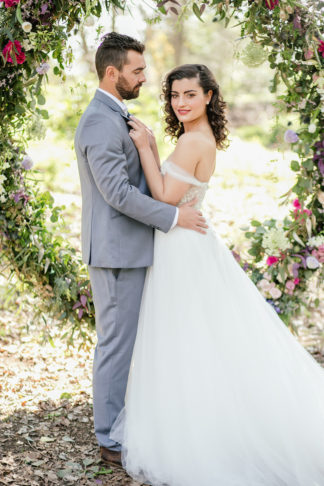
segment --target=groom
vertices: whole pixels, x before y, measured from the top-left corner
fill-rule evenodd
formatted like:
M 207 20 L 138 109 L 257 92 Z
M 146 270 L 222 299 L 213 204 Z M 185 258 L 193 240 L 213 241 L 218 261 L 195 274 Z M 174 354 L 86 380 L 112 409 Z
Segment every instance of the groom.
M 153 262 L 153 228 L 167 232 L 177 225 L 203 233 L 206 224 L 200 213 L 192 207 L 193 203 L 178 208 L 152 199 L 147 186 L 137 151 L 129 135 L 127 106 L 122 101 L 138 97 L 140 88 L 145 81 L 144 45 L 131 37 L 113 32 L 105 36 L 96 53 L 96 68 L 99 79 L 99 87 L 80 120 L 75 137 L 75 143 L 82 193 L 82 250 L 83 262 L 88 264 L 96 316 L 97 343 L 94 356 L 93 375 L 93 396 L 94 426 L 102 458 L 105 462 L 121 464 L 120 445 L 109 438 L 111 426 L 124 405 L 125 392 L 137 326 L 140 305 L 146 270 Z

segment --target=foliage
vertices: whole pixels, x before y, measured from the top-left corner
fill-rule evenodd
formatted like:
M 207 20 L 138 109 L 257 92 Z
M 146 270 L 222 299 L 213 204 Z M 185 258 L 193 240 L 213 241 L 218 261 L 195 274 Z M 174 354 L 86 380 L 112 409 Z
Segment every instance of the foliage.
M 54 74 L 64 79 L 64 70 L 71 60 L 72 54 L 67 43 L 69 35 L 89 14 L 99 16 L 102 8 L 99 0 L 64 1 L 0 0 L 0 48 L 1 56 L 0 87 L 0 114 L 2 121 L 0 129 L 0 188 L 1 256 L 8 266 L 39 298 L 39 311 L 70 323 L 71 335 L 77 330 L 86 338 L 86 324 L 94 325 L 93 309 L 87 276 L 76 252 L 54 232 L 52 223 L 57 226 L 61 223 L 60 208 L 54 206 L 52 197 L 47 193 L 41 193 L 32 176 L 32 162 L 26 153 L 28 138 L 43 136 L 42 118 L 49 118 L 44 106 L 43 86 L 47 78 L 50 56 L 55 60 Z M 262 283 L 264 292 L 272 296 L 277 311 L 289 318 L 300 307 L 309 277 L 323 273 L 322 245 L 310 239 L 323 234 L 324 208 L 323 192 L 324 158 L 323 126 L 324 122 L 324 46 L 321 7 L 310 0 L 303 3 L 293 0 L 240 0 L 186 1 L 182 6 L 175 0 L 167 0 L 156 3 L 156 16 L 171 14 L 185 16 L 190 8 L 203 23 L 204 11 L 214 12 L 214 22 L 223 22 L 226 28 L 232 19 L 238 20 L 242 37 L 249 37 L 252 43 L 244 54 L 244 63 L 254 66 L 267 57 L 274 72 L 271 90 L 276 93 L 280 79 L 286 87 L 285 93 L 277 96 L 278 111 L 297 113 L 301 124 L 286 131 L 284 142 L 296 149 L 296 159 L 290 167 L 298 174 L 296 183 L 286 196 L 287 201 L 294 192 L 298 198 L 292 217 L 285 220 L 279 229 L 277 221 L 253 222 L 253 230 L 246 233 L 251 242 L 249 268 L 254 281 L 268 280 L 272 286 Z M 285 246 L 273 249 L 280 255 L 269 254 L 271 238 L 280 235 L 274 232 L 264 240 L 265 233 L 275 228 L 283 233 L 279 240 Z M 105 0 L 105 7 L 125 8 L 127 1 Z
M 31 175 L 32 162 L 25 152 L 29 137 L 43 137 L 42 118 L 48 119 L 48 113 L 41 107 L 46 103 L 42 91 L 49 67 L 47 62 L 51 56 L 57 62 L 53 70 L 55 75 L 64 77 L 64 69 L 71 59 L 71 53 L 67 47 L 68 36 L 74 26 L 80 24 L 81 20 L 91 14 L 99 16 L 102 8 L 100 2 L 90 2 L 85 0 L 64 2 L 60 0 L 45 3 L 41 1 L 16 1 L 1 5 L 0 14 L 0 45 L 1 57 L 0 86 L 0 114 L 2 121 L 0 128 L 0 228 L 2 261 L 6 262 L 3 271 L 8 267 L 39 299 L 38 312 L 44 316 L 48 315 L 60 320 L 66 328 L 66 334 L 71 339 L 77 330 L 85 339 L 90 336 L 87 331 L 88 325 L 94 326 L 94 314 L 88 277 L 79 257 L 74 249 L 53 230 L 53 225 L 58 226 L 61 222 L 61 208 L 54 206 L 52 196 L 47 192 L 41 193 L 36 182 Z M 18 59 L 16 51 L 12 44 L 6 49 L 8 42 L 18 41 L 24 55 Z M 107 2 L 107 7 L 120 4 L 116 2 Z

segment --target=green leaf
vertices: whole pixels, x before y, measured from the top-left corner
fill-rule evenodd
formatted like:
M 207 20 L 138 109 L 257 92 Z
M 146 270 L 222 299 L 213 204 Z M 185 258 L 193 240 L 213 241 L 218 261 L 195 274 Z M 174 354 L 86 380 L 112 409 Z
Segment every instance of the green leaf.
M 281 266 L 279 266 L 279 273 L 281 278 L 283 282 L 285 282 L 287 277 L 283 267 Z
M 72 395 L 71 394 L 67 392 L 63 392 L 60 396 L 60 399 L 68 399 L 68 400 L 72 398 Z
M 55 347 L 55 345 L 53 340 L 51 336 L 48 336 L 48 340 L 50 344 L 54 349 Z
M 21 11 L 21 7 L 20 3 L 19 3 L 16 8 L 16 17 L 19 23 L 22 24 L 23 22 Z
M 84 460 L 82 461 L 85 467 L 86 467 L 94 463 L 94 459 L 88 458 L 84 458 L 86 459 L 82 459 Z
M 56 65 L 53 70 L 54 74 L 56 75 L 60 75 L 60 70 Z
M 39 94 L 37 98 L 37 101 L 39 105 L 44 105 L 46 101 L 45 97 L 41 94 Z
M 261 223 L 260 222 L 256 220 L 252 220 L 251 225 L 255 227 L 260 226 L 261 226 Z
M 256 247 L 252 247 L 252 248 L 248 250 L 248 253 L 253 256 L 257 256 L 259 252 L 259 251 Z
M 56 473 L 59 478 L 64 479 L 64 477 L 72 473 L 72 470 L 70 469 L 61 469 L 63 470 L 58 470 L 57 473 Z
M 49 115 L 47 110 L 39 110 L 39 112 L 42 116 L 44 119 L 49 119 Z
M 193 11 L 194 13 L 201 22 L 203 22 L 202 18 L 201 17 L 200 10 L 197 4 L 195 2 L 193 5 Z
M 312 159 L 309 159 L 307 160 L 302 163 L 302 165 L 305 169 L 309 171 L 313 170 L 314 164 Z
M 25 108 L 19 105 L 16 105 L 15 108 L 16 113 L 20 114 L 24 114 L 26 110 L 25 109 Z
M 293 160 L 290 165 L 291 169 L 296 172 L 299 171 L 300 167 L 299 162 L 295 160 Z

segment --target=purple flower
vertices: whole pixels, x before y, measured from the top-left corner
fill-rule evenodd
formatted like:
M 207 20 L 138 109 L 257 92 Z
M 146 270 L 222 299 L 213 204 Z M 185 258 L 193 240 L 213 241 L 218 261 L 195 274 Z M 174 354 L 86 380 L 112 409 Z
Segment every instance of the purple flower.
M 322 159 L 321 159 L 318 164 L 318 167 L 320 172 L 323 177 L 324 177 L 324 160 Z
M 266 299 L 267 302 L 274 308 L 277 313 L 277 314 L 281 314 L 282 312 L 281 310 L 272 299 Z
M 314 150 L 314 154 L 313 159 L 315 163 L 317 163 L 319 171 L 324 178 L 324 140 L 323 140 L 316 143 L 315 142 Z
M 45 63 L 41 63 L 36 69 L 37 73 L 41 75 L 42 75 L 46 74 L 49 70 L 50 69 L 50 65 L 48 63 L 44 62 Z
M 298 30 L 302 30 L 301 22 L 301 18 L 298 14 L 296 15 L 295 15 L 293 19 L 293 23 L 294 29 Z
M 294 143 L 298 141 L 299 139 L 297 133 L 292 130 L 288 129 L 288 131 L 287 129 L 284 135 L 284 138 L 285 142 L 290 143 Z
M 48 4 L 46 3 L 44 3 L 41 7 L 41 15 L 44 15 L 46 12 L 48 8 Z
M 33 166 L 33 161 L 29 155 L 26 155 L 22 161 L 21 166 L 26 170 L 30 170 Z
M 28 196 L 24 193 L 24 189 L 22 188 L 21 187 L 16 193 L 12 194 L 12 197 L 17 204 L 22 198 L 24 200 L 24 204 L 25 206 L 29 198 L 29 196 Z

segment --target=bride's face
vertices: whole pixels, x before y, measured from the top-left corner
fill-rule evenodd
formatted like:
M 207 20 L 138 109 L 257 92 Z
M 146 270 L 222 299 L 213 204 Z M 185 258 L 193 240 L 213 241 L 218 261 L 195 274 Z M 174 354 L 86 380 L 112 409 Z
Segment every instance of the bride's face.
M 171 89 L 171 105 L 175 114 L 180 122 L 187 123 L 185 122 L 190 122 L 205 115 L 206 111 L 206 106 L 210 100 L 212 92 L 205 94 L 198 82 L 198 78 L 184 78 L 182 79 L 173 81 Z

